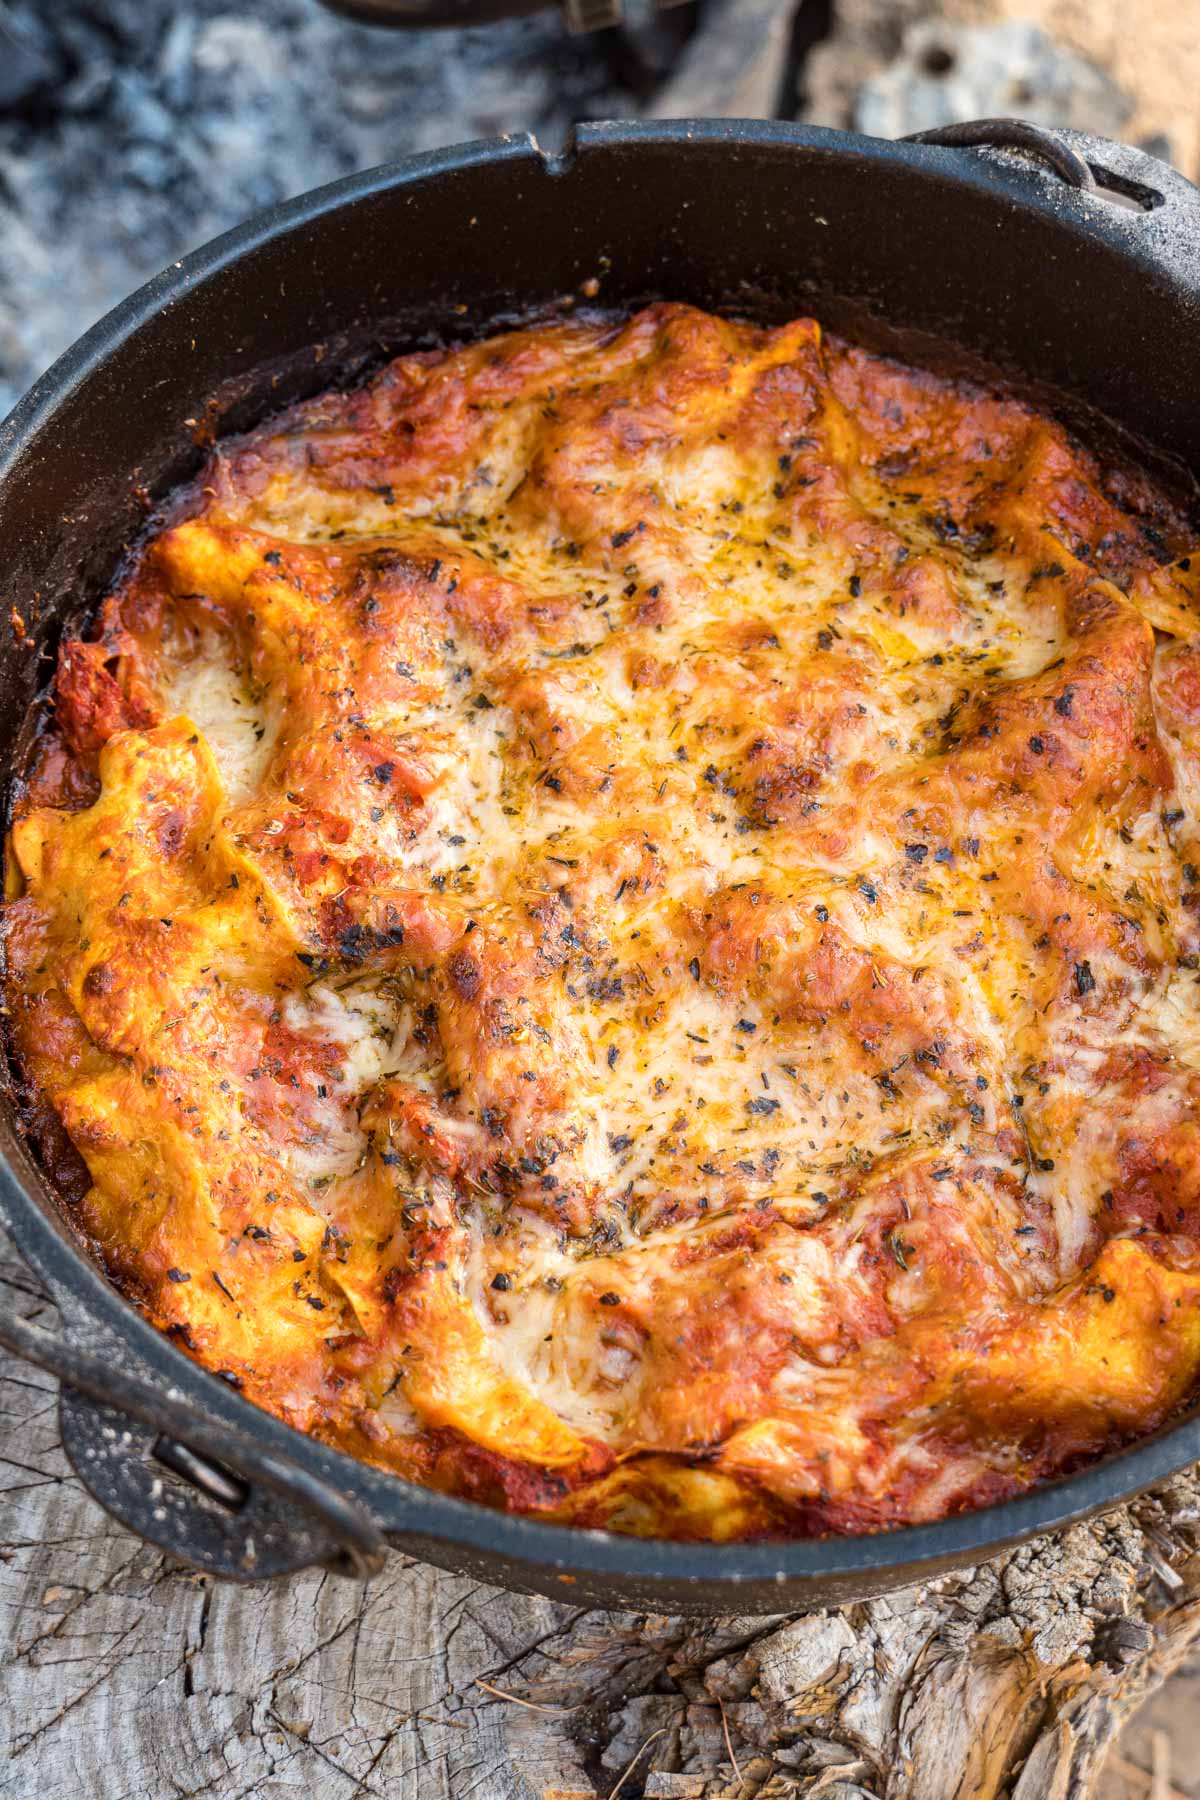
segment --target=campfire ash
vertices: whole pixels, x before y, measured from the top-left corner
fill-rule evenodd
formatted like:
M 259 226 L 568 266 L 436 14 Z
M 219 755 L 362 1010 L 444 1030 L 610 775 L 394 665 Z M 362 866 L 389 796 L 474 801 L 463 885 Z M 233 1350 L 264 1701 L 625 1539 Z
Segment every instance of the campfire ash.
M 533 129 L 552 142 L 577 118 L 625 116 L 636 110 L 635 75 L 616 58 L 615 33 L 572 39 L 555 13 L 473 31 L 391 33 L 354 25 L 325 12 L 312 0 L 262 0 L 227 11 L 207 0 L 61 0 L 52 9 L 32 0 L 0 0 L 0 415 L 81 330 L 157 269 L 258 209 L 349 172 L 419 149 L 509 130 Z

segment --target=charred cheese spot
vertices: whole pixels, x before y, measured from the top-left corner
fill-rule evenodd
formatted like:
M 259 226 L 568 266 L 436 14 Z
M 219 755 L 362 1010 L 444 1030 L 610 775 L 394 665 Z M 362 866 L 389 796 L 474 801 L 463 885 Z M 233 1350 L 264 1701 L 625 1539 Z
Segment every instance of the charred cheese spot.
M 82 1222 L 153 1319 L 266 1408 L 382 1467 L 493 1504 L 593 1527 L 701 1538 L 880 1529 L 1007 1495 L 1159 1424 L 1193 1389 L 1200 1362 L 1200 565 L 1183 518 L 1136 472 L 1118 480 L 1028 406 L 828 340 L 812 320 L 765 331 L 671 305 L 621 320 L 583 318 L 398 360 L 351 394 L 329 393 L 224 446 L 103 607 L 89 640 L 68 642 L 11 842 L 6 938 L 12 1031 L 36 1106 L 83 1159 Z

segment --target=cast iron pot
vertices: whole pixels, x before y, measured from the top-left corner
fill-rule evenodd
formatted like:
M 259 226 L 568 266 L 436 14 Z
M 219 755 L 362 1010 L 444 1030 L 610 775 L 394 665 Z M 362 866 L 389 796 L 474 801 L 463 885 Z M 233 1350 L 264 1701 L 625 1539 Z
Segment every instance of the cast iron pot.
M 0 766 L 13 767 L 30 702 L 47 677 L 57 637 L 94 605 L 153 501 L 198 468 L 197 420 L 219 432 L 242 429 L 294 398 L 356 375 L 395 349 L 457 336 L 558 302 L 595 276 L 607 305 L 662 295 L 775 320 L 809 311 L 906 350 L 949 340 L 962 356 L 1061 395 L 1073 417 L 1095 408 L 1187 469 L 1200 463 L 1200 193 L 1163 164 L 1112 142 L 996 121 L 948 130 L 936 144 L 883 142 L 782 124 L 725 122 L 586 126 L 562 154 L 543 154 L 531 139 L 503 139 L 408 159 L 274 209 L 169 269 L 99 323 L 37 384 L 0 429 L 0 513 L 5 613 L 14 608 L 14 640 L 0 667 Z M 1121 1501 L 1200 1457 L 1200 1418 L 1190 1415 L 1120 1455 L 1007 1503 L 926 1526 L 867 1537 L 712 1547 L 565 1530 L 432 1493 L 350 1460 L 264 1414 L 157 1334 L 89 1259 L 30 1148 L 11 1091 L 0 1092 L 0 1217 L 60 1309 L 57 1334 L 16 1319 L 0 1319 L 0 1342 L 60 1376 L 62 1442 L 87 1488 L 117 1519 L 195 1568 L 241 1579 L 281 1575 L 315 1563 L 369 1573 L 388 1545 L 483 1580 L 579 1603 L 701 1612 L 770 1612 L 840 1603 L 932 1576 Z

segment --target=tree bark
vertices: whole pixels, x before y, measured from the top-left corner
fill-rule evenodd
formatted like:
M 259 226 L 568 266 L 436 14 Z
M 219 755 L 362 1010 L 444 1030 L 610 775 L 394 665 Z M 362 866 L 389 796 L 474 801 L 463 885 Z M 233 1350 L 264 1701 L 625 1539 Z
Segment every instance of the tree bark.
M 321 1574 L 244 1590 L 186 1573 L 106 1519 L 71 1476 L 58 1445 L 54 1386 L 36 1372 L 10 1361 L 0 1366 L 0 1794 L 7 1800 L 284 1800 L 592 1800 L 619 1791 L 623 1800 L 776 1800 L 788 1795 L 858 1800 L 1085 1800 L 1121 1723 L 1200 1637 L 1200 1479 L 1191 1473 L 1104 1520 L 1038 1541 L 973 1571 L 836 1612 L 705 1621 L 583 1610 L 486 1588 L 397 1556 L 368 1588 Z M 24 1268 L 11 1258 L 0 1267 L 0 1302 L 27 1313 L 50 1312 Z

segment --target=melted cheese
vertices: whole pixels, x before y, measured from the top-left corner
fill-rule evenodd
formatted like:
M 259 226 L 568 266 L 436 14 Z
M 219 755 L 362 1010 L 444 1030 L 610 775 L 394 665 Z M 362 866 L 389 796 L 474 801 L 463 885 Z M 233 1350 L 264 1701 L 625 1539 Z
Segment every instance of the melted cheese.
M 17 823 L 13 846 L 25 891 L 9 908 L 10 996 L 19 1051 L 90 1167 L 86 1224 L 163 1324 L 285 1418 L 409 1477 L 576 1523 L 696 1535 L 874 1529 L 1011 1493 L 1157 1422 L 1191 1389 L 1200 1359 L 1199 663 L 1187 528 L 1144 483 L 1126 514 L 1061 429 L 1019 404 L 828 343 L 810 320 L 766 332 L 663 306 L 616 327 L 582 320 L 394 364 L 357 393 L 325 396 L 217 452 L 200 490 L 102 610 L 96 641 L 63 652 L 56 717 L 79 778 L 101 782 L 90 812 L 40 805 Z
M 269 766 L 278 731 L 278 720 L 266 702 L 254 697 L 226 642 L 209 640 L 181 655 L 178 650 L 164 661 L 159 683 L 163 712 L 188 717 L 207 741 L 221 774 L 227 796 L 232 805 L 241 802 L 259 789 Z

